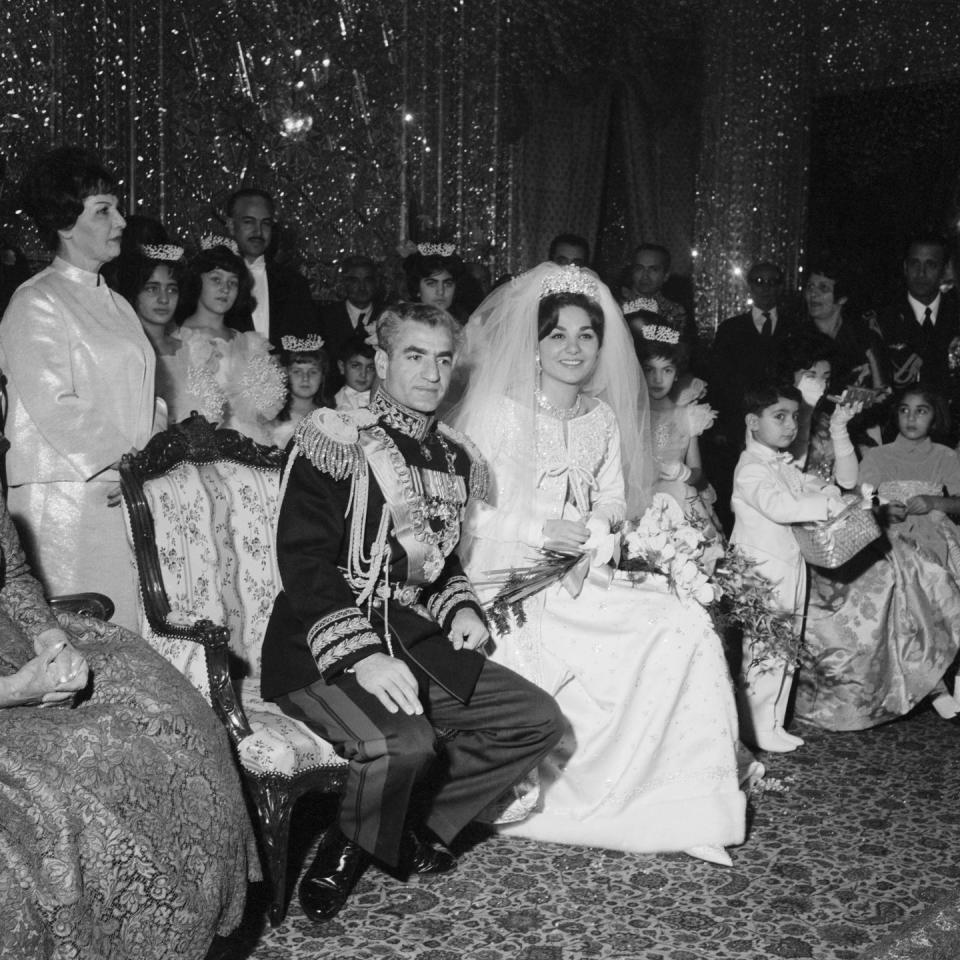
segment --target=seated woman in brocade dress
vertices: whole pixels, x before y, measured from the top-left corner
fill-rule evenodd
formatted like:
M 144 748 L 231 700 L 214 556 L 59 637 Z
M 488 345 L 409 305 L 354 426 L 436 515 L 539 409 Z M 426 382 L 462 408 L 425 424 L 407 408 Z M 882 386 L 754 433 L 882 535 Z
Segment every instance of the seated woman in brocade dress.
M 177 672 L 139 638 L 118 626 L 68 615 L 57 620 L 28 569 L 8 512 L 0 505 L 0 543 L 3 581 L 0 590 L 0 857 L 0 955 L 13 958 L 78 958 L 82 960 L 146 960 L 203 959 L 215 935 L 227 933 L 239 923 L 244 905 L 250 830 L 236 770 L 224 729 L 207 704 Z
M 828 571 L 811 568 L 805 647 L 799 677 L 795 711 L 798 717 L 830 730 L 863 730 L 906 714 L 929 695 L 941 716 L 956 716 L 960 706 L 942 681 L 960 651 L 960 536 L 947 514 L 960 512 L 960 460 L 955 452 L 931 440 L 930 434 L 946 428 L 946 409 L 940 398 L 916 386 L 902 395 L 894 408 L 899 434 L 895 442 L 867 451 L 859 470 L 859 482 L 877 488 L 888 520 L 884 535 L 840 568 Z M 806 470 L 821 474 L 829 467 L 830 445 L 821 443 L 807 458 Z M 844 442 L 834 436 L 832 445 Z
M 738 788 L 736 756 L 737 721 L 732 688 L 721 644 L 704 609 L 694 601 L 684 602 L 653 578 L 637 585 L 616 578 L 602 559 L 610 557 L 611 527 L 640 513 L 651 497 L 652 472 L 647 393 L 624 320 L 608 289 L 589 271 L 546 263 L 494 290 L 471 321 L 473 371 L 454 423 L 478 444 L 490 463 L 494 506 L 481 505 L 469 514 L 460 548 L 467 571 L 483 597 L 490 570 L 526 566 L 545 550 L 584 555 L 579 574 L 524 601 L 525 620 L 495 634 L 494 658 L 554 694 L 569 724 L 561 744 L 539 770 L 539 805 L 529 793 L 507 809 L 507 816 L 531 815 L 499 828 L 512 836 L 641 852 L 681 851 L 719 863 L 731 863 L 724 848 L 744 841 L 745 798 Z
M 270 342 L 258 332 L 237 332 L 230 326 L 231 318 L 249 313 L 252 296 L 253 282 L 243 260 L 224 245 L 214 244 L 197 255 L 188 266 L 181 291 L 177 315 L 180 328 L 171 335 L 182 342 L 182 349 L 160 361 L 168 364 L 165 384 L 169 423 L 176 423 L 188 417 L 194 410 L 224 427 L 236 430 L 263 444 L 272 444 L 271 422 L 282 408 L 286 399 L 286 379 L 282 368 L 270 354 Z

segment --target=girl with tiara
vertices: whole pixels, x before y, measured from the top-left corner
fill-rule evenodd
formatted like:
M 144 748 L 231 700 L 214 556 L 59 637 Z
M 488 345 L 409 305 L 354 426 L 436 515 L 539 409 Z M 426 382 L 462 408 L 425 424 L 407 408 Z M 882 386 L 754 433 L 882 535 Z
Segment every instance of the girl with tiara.
M 501 629 L 494 627 L 494 658 L 553 694 L 565 715 L 568 728 L 559 746 L 539 770 L 539 789 L 517 788 L 517 798 L 500 818 L 502 832 L 533 839 L 641 852 L 681 851 L 721 864 L 731 864 L 725 847 L 744 842 L 745 798 L 738 786 L 736 756 L 737 722 L 733 693 L 721 643 L 705 610 L 694 601 L 684 602 L 653 577 L 638 584 L 616 579 L 609 564 L 618 536 L 612 532 L 626 517 L 639 517 L 650 503 L 654 480 L 647 392 L 622 314 L 606 286 L 591 271 L 545 263 L 492 291 L 468 325 L 472 374 L 453 423 L 476 443 L 491 464 L 492 503 L 471 506 L 460 548 L 465 568 L 483 598 L 492 596 L 490 571 L 528 566 L 546 551 L 580 556 L 580 561 L 563 580 L 526 599 L 523 618 L 510 615 Z
M 456 302 L 458 286 L 464 271 L 464 264 L 452 243 L 421 243 L 403 259 L 403 267 L 406 278 L 408 298 L 412 301 L 425 303 L 439 307 L 455 316 L 461 324 L 467 321 L 466 312 L 459 309 Z
M 324 391 L 329 371 L 329 361 L 323 348 L 324 342 L 320 336 L 301 338 L 293 336 L 284 336 L 281 341 L 283 352 L 281 361 L 287 372 L 288 395 L 287 401 L 272 425 L 273 443 L 281 448 L 285 447 L 303 418 L 317 408 L 329 406 L 325 399 Z
M 183 343 L 177 354 L 167 402 L 171 424 L 178 422 L 196 411 L 225 427 L 236 430 L 263 444 L 273 444 L 270 423 L 282 408 L 286 399 L 285 376 L 278 363 L 270 354 L 270 344 L 260 333 L 239 332 L 230 326 L 235 317 L 243 316 L 251 311 L 253 281 L 242 258 L 230 248 L 231 241 L 211 237 L 203 239 L 201 252 L 191 261 L 187 269 L 177 311 L 179 327 L 172 335 Z
M 653 491 L 669 494 L 679 503 L 687 515 L 702 520 L 709 534 L 715 534 L 721 529 L 712 508 L 715 495 L 706 480 L 701 462 L 698 441 L 699 436 L 713 425 L 716 415 L 709 405 L 689 402 L 681 404 L 674 399 L 674 388 L 679 377 L 687 371 L 687 346 L 679 342 L 679 331 L 671 326 L 651 322 L 632 328 L 636 349 L 646 381 L 650 400 L 652 435 L 657 476 Z
M 156 356 L 155 388 L 158 405 L 157 429 L 165 429 L 170 421 L 167 400 L 175 390 L 177 361 L 176 356 L 182 346 L 182 341 L 173 335 L 176 326 L 173 320 L 178 304 L 184 269 L 184 251 L 181 246 L 165 243 L 140 245 L 136 251 L 122 257 L 117 276 L 117 288 L 133 307 Z

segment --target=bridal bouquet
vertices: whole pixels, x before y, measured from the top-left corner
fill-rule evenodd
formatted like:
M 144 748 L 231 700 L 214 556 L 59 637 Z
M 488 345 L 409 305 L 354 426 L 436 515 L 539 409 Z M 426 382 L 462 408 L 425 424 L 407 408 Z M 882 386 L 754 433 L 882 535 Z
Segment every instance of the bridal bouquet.
M 755 663 L 771 657 L 793 661 L 799 654 L 798 631 L 794 629 L 792 616 L 777 610 L 772 583 L 756 571 L 755 564 L 735 547 L 724 547 L 716 534 L 705 525 L 687 517 L 675 498 L 659 492 L 641 518 L 624 522 L 619 530 L 620 546 L 619 575 L 635 583 L 658 579 L 683 602 L 695 602 L 707 610 L 721 639 L 726 642 L 732 630 L 743 630 L 743 643 L 748 645 Z M 584 558 L 544 551 L 528 566 L 489 571 L 484 583 L 501 587 L 485 610 L 498 633 L 510 632 L 511 620 L 518 626 L 525 624 L 524 602 L 553 584 L 567 580 L 581 564 Z
M 726 641 L 732 629 L 740 629 L 756 663 L 770 657 L 792 661 L 799 655 L 799 631 L 794 629 L 793 617 L 777 609 L 771 582 L 756 571 L 754 563 L 733 546 L 724 547 L 716 534 L 706 528 L 706 524 L 688 518 L 674 498 L 664 494 L 655 494 L 651 505 L 639 520 L 625 522 L 622 528 L 622 547 L 620 567 L 633 582 L 641 582 L 652 575 L 662 577 L 673 592 L 683 601 L 694 600 L 707 610 L 721 639 Z
M 719 599 L 723 592 L 713 579 L 717 562 L 723 555 L 723 548 L 700 527 L 690 522 L 675 499 L 668 495 L 660 493 L 654 495 L 652 504 L 638 521 L 625 521 L 621 529 L 622 543 L 620 569 L 628 572 L 632 580 L 639 581 L 652 574 L 665 577 L 669 586 L 681 600 L 693 599 L 706 608 Z

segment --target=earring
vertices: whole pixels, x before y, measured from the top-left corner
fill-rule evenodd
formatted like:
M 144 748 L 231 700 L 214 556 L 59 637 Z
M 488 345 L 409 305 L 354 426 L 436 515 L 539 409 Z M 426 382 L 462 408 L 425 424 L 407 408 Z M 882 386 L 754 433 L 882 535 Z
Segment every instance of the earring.
M 540 357 L 538 352 L 535 357 L 535 368 L 538 374 L 542 371 L 542 366 Z

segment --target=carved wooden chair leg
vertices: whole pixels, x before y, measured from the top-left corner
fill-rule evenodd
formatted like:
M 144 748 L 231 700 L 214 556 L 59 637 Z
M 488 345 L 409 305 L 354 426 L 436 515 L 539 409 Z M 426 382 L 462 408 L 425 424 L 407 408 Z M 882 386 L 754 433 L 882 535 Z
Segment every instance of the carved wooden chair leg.
M 249 781 L 260 820 L 264 860 L 271 888 L 271 903 L 269 914 L 271 926 L 277 926 L 283 921 L 287 910 L 286 881 L 290 820 L 294 799 L 285 783 L 277 777 L 256 778 L 250 777 Z

